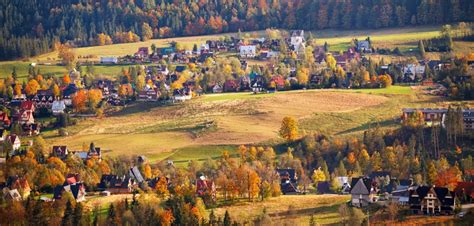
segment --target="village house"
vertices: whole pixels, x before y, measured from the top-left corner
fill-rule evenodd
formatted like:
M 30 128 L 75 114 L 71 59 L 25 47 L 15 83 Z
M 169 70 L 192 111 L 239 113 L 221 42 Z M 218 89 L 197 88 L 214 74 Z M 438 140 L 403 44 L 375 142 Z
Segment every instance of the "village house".
M 9 118 L 7 113 L 5 112 L 0 111 L 0 128 L 2 128 L 6 129 L 6 128 L 10 127 L 11 122 Z
M 94 158 L 100 160 L 102 159 L 101 152 L 101 148 L 99 147 L 95 147 L 94 143 L 91 143 L 88 151 L 78 151 L 74 152 L 74 154 L 84 161 L 89 159 Z
M 421 186 L 416 189 L 410 192 L 409 202 L 410 208 L 415 214 L 453 214 L 455 207 L 455 196 L 454 192 L 449 191 L 448 188 L 443 187 L 427 186 Z
M 61 159 L 66 159 L 67 155 L 69 154 L 69 150 L 68 150 L 67 146 L 53 146 L 51 154 L 51 156 L 53 156 L 57 157 Z
M 149 55 L 149 51 L 148 47 L 139 47 L 137 52 L 134 54 L 135 58 L 142 59 L 140 60 L 148 59 Z
M 61 88 L 62 98 L 63 99 L 66 106 L 72 106 L 72 97 L 78 90 L 77 86 L 74 84 L 69 84 L 66 86 Z
M 298 179 L 295 169 L 278 169 L 276 170 L 280 178 L 280 185 L 281 191 L 284 195 L 291 194 L 295 194 L 300 192 L 298 189 L 297 179 Z
M 138 97 L 138 101 L 152 101 L 150 102 L 158 101 L 159 97 L 159 95 L 158 91 L 152 88 L 148 88 L 150 89 L 143 90 L 139 92 Z
M 402 121 L 406 120 L 413 114 L 420 111 L 423 115 L 426 126 L 430 126 L 435 125 L 440 123 L 444 128 L 445 124 L 445 117 L 448 112 L 448 108 L 403 108 Z M 462 110 L 463 115 L 464 129 L 467 130 L 474 130 L 474 109 L 467 108 Z
M 54 96 L 51 90 L 39 90 L 36 95 L 32 98 L 32 100 L 34 103 L 36 109 L 43 109 L 50 110 L 54 100 Z
M 210 180 L 209 180 L 203 175 L 202 175 L 197 179 L 196 184 L 196 195 L 201 196 L 199 197 L 204 197 L 209 195 L 214 202 L 216 199 L 216 187 L 214 182 Z
M 409 65 L 404 66 L 402 70 L 403 70 L 403 82 L 417 82 L 421 81 L 424 75 L 425 71 L 425 66 L 423 65 L 407 64 Z
M 254 45 L 241 45 L 239 48 L 240 53 L 240 57 L 243 58 L 252 58 L 256 57 L 257 47 Z
M 62 114 L 66 108 L 66 105 L 64 100 L 55 100 L 52 104 L 51 108 L 52 110 L 53 115 L 56 116 Z
M 117 64 L 118 62 L 118 58 L 116 57 L 100 57 L 100 64 Z
M 130 176 L 126 175 L 125 175 L 121 177 L 116 175 L 102 175 L 100 182 L 97 186 L 98 190 L 104 191 L 108 191 L 112 194 L 125 194 L 130 193 L 134 190 L 135 182 Z
M 26 124 L 32 124 L 35 122 L 34 119 L 33 113 L 32 111 L 22 110 L 20 108 L 20 110 L 14 113 L 12 119 L 13 117 L 13 121 L 21 125 Z
M 375 191 L 372 185 L 372 180 L 368 178 L 361 177 L 359 178 L 352 178 L 351 187 L 351 200 L 352 206 L 359 207 L 365 207 L 369 205 L 370 202 L 371 204 L 374 200 Z
M 19 192 L 21 199 L 27 199 L 30 195 L 31 189 L 29 184 L 26 178 L 17 176 L 11 176 L 7 178 L 6 184 L 6 188 L 10 190 L 16 190 Z
M 233 79 L 228 79 L 230 80 L 226 80 L 226 82 L 224 84 L 223 91 L 226 92 L 234 92 L 239 91 L 239 85 L 238 81 Z
M 213 87 L 212 89 L 213 93 L 222 93 L 223 91 L 223 90 L 222 86 L 216 83 Z
M 14 151 L 18 150 L 21 146 L 21 142 L 19 136 L 18 136 L 14 134 L 9 134 L 11 135 L 7 135 L 4 142 L 7 140 L 12 144 L 12 147 Z
M 368 40 L 364 40 L 362 41 L 356 41 L 356 47 L 358 52 L 362 52 L 364 53 L 371 52 L 370 43 Z
M 130 177 L 136 181 L 136 182 L 140 183 L 144 182 L 144 179 L 137 166 L 133 166 L 135 167 L 131 167 L 129 170 Z
M 57 200 L 61 199 L 64 193 L 65 192 L 69 193 L 73 196 L 76 201 L 76 202 L 80 202 L 85 201 L 86 191 L 85 186 L 82 181 L 81 183 L 79 174 L 70 174 L 66 176 L 66 179 L 63 185 L 59 185 L 54 188 L 53 195 L 53 199 Z
M 7 201 L 21 201 L 22 199 L 22 197 L 17 189 L 9 189 L 6 187 L 2 190 L 3 196 L 3 198 Z
M 290 47 L 299 54 L 303 53 L 305 48 L 305 41 L 304 34 L 304 30 L 294 30 L 296 31 L 292 31 L 290 39 Z
M 21 134 L 25 136 L 29 136 L 38 135 L 40 132 L 40 127 L 38 123 L 33 123 L 35 124 L 23 124 L 22 127 L 23 133 Z

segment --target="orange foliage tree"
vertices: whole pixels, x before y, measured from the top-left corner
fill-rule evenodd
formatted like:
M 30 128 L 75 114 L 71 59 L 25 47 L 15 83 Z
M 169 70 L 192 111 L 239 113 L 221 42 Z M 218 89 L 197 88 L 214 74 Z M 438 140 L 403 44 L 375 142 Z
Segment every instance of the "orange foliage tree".
M 72 101 L 73 107 L 76 112 L 83 112 L 87 110 L 86 105 L 87 98 L 87 94 L 85 90 L 80 90 L 73 96 Z
M 35 95 L 38 91 L 40 87 L 40 85 L 37 80 L 33 79 L 29 80 L 25 88 L 25 90 L 26 94 L 30 96 Z

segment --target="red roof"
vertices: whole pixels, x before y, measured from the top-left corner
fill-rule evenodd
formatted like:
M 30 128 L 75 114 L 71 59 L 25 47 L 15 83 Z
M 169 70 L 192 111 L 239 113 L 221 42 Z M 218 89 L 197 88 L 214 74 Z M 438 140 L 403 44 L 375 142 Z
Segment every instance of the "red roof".
M 0 112 L 0 121 L 5 122 L 3 123 L 9 124 L 10 121 L 7 114 L 4 112 Z
M 21 110 L 26 110 L 33 111 L 34 105 L 33 101 L 23 101 L 20 106 Z

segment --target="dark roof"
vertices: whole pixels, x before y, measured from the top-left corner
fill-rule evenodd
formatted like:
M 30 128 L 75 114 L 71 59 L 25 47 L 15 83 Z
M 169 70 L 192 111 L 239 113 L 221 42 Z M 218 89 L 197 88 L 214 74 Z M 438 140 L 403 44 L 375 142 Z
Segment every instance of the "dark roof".
M 318 193 L 320 194 L 324 194 L 332 192 L 330 190 L 330 182 L 328 181 L 324 181 L 322 182 L 318 182 L 317 189 Z
M 296 184 L 292 183 L 282 183 L 281 185 L 280 183 L 281 191 L 283 194 L 292 193 L 297 193 L 298 191 Z
M 290 179 L 296 179 L 296 171 L 293 169 L 277 169 L 277 171 L 280 177 L 285 176 L 287 176 L 288 175 Z
M 351 185 L 351 192 L 353 188 L 354 188 L 358 181 L 362 179 L 363 181 L 363 183 L 367 189 L 370 194 L 370 192 L 372 187 L 371 184 L 371 180 L 369 178 L 363 177 L 360 177 L 356 178 L 352 178 Z
M 442 205 L 445 205 L 450 206 L 454 205 L 454 193 L 448 190 L 448 188 L 444 187 L 419 186 L 416 190 L 410 192 L 410 199 L 409 203 L 415 205 L 419 205 L 421 202 L 427 195 L 432 188 L 433 188 L 434 191 L 438 199 L 441 201 Z M 418 197 L 414 196 L 417 193 Z
M 175 71 L 178 72 L 184 72 L 182 71 L 186 70 L 186 66 L 176 66 Z
M 128 187 L 132 182 L 132 178 L 131 180 L 130 176 L 124 176 L 120 177 L 116 175 L 102 175 L 102 177 L 100 183 L 98 184 L 98 188 L 104 190 L 108 188 L 128 188 Z
M 390 175 L 391 177 L 390 172 L 384 171 L 375 171 L 373 172 L 368 176 L 373 179 L 377 177 L 384 177 L 389 176 L 390 178 Z

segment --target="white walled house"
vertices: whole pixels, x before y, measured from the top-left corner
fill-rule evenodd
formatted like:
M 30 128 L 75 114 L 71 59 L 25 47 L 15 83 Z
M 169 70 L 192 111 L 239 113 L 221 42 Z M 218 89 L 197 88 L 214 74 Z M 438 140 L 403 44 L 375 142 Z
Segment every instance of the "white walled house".
M 243 45 L 241 46 L 240 47 L 240 57 L 243 58 L 252 58 L 256 57 L 256 51 L 257 49 L 255 45 Z

